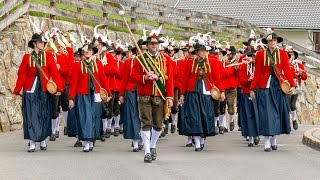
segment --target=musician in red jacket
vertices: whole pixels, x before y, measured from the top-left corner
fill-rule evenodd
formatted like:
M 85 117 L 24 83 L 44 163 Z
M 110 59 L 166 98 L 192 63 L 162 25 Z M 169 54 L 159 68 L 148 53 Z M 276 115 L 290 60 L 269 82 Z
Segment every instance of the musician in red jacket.
M 289 134 L 291 130 L 289 116 L 288 98 L 284 92 L 288 92 L 290 95 L 295 89 L 296 85 L 294 81 L 293 74 L 291 73 L 288 56 L 284 50 L 280 50 L 277 46 L 277 44 L 282 42 L 283 38 L 278 36 L 273 32 L 267 35 L 267 37 L 262 39 L 262 42 L 268 46 L 265 50 L 261 50 L 257 52 L 256 56 L 254 77 L 251 84 L 250 97 L 255 99 L 255 90 L 258 89 L 257 96 L 256 95 L 259 115 L 259 135 L 265 136 L 265 151 L 269 153 L 271 150 L 277 150 L 277 145 L 276 136 L 282 134 Z M 288 89 L 284 89 L 284 87 L 288 87 Z M 283 89 L 280 88 L 280 84 L 281 86 Z
M 95 128 L 96 118 L 95 114 L 97 111 L 95 104 L 97 102 L 101 102 L 100 90 L 103 88 L 107 91 L 110 96 L 111 92 L 108 83 L 104 73 L 103 68 L 101 61 L 97 61 L 93 58 L 93 54 L 96 54 L 98 50 L 93 44 L 88 44 L 81 48 L 81 54 L 82 62 L 74 62 L 72 69 L 72 73 L 69 96 L 69 104 L 70 108 L 76 107 L 76 116 L 78 128 L 78 133 L 79 139 L 85 142 L 83 150 L 84 152 L 88 152 L 93 150 L 93 143 L 96 138 L 96 130 Z M 111 97 L 107 97 L 109 98 L 104 101 L 109 101 Z
M 35 142 L 40 142 L 40 149 L 45 151 L 47 147 L 45 139 L 52 134 L 51 127 L 51 107 L 50 96 L 47 92 L 46 86 L 50 78 L 55 82 L 58 91 L 56 95 L 60 95 L 63 90 L 62 84 L 57 67 L 54 61 L 51 53 L 43 51 L 45 45 L 44 38 L 41 34 L 34 33 L 32 39 L 28 42 L 28 46 L 34 50 L 29 54 L 25 54 L 19 67 L 18 72 L 18 76 L 13 94 L 19 95 L 22 88 L 23 90 L 22 104 L 23 118 L 24 139 L 29 139 L 29 147 L 28 152 L 35 152 Z
M 139 61 L 133 67 L 131 76 L 131 80 L 138 85 L 138 100 L 140 116 L 142 123 L 142 137 L 145 148 L 144 162 L 150 163 L 157 158 L 156 145 L 160 135 L 165 114 L 169 114 L 165 110 L 173 106 L 173 77 L 171 65 L 168 61 L 172 61 L 159 52 L 159 43 L 163 43 L 158 36 L 160 32 L 161 28 L 155 31 L 153 30 L 144 43 L 148 46 L 148 51 L 141 55 L 137 56 L 136 60 Z M 152 133 L 152 137 L 150 134 L 150 129 Z
M 287 52 L 289 57 L 290 63 L 290 69 L 292 74 L 294 74 L 294 79 L 297 87 L 295 91 L 290 95 L 288 95 L 290 109 L 290 113 L 293 125 L 293 129 L 297 130 L 298 129 L 297 116 L 296 107 L 296 103 L 298 96 L 301 92 L 302 89 L 301 84 L 302 80 L 306 80 L 308 76 L 304 69 L 304 65 L 297 60 L 298 56 L 298 53 L 290 46 L 289 45 L 286 49 Z
M 204 138 L 208 136 L 215 136 L 214 109 L 214 104 L 213 99 L 210 94 L 211 89 L 215 86 L 221 91 L 221 100 L 224 100 L 225 97 L 224 92 L 224 88 L 220 78 L 219 69 L 214 56 L 208 56 L 205 45 L 196 43 L 191 51 L 197 57 L 192 61 L 187 61 L 184 67 L 184 82 L 182 82 L 181 88 L 180 103 L 184 105 L 181 108 L 181 129 L 179 129 L 179 134 L 189 136 L 194 136 L 196 146 L 195 151 L 199 151 L 203 150 L 204 146 Z

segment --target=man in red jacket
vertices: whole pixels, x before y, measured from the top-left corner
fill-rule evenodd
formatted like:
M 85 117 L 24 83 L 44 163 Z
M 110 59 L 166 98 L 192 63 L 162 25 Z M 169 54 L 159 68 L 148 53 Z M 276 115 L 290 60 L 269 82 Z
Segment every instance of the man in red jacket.
M 171 65 L 169 62 L 170 58 L 166 57 L 161 53 L 159 53 L 159 43 L 163 43 L 159 39 L 158 35 L 159 35 L 161 29 L 157 31 L 151 31 L 151 35 L 147 38 L 145 42 L 149 50 L 136 58 L 139 63 L 136 63 L 133 67 L 131 76 L 131 80 L 138 85 L 138 100 L 140 116 L 142 123 L 142 137 L 145 147 L 145 151 L 144 162 L 149 163 L 156 159 L 157 155 L 156 148 L 156 144 L 161 132 L 163 121 L 165 117 L 165 109 L 173 107 L 173 78 Z M 150 129 L 152 132 L 152 138 L 150 134 Z
M 297 116 L 296 107 L 296 103 L 298 96 L 301 92 L 301 84 L 302 80 L 306 80 L 308 76 L 304 69 L 304 65 L 297 60 L 298 56 L 298 53 L 290 46 L 289 45 L 286 49 L 289 57 L 290 63 L 290 69 L 292 74 L 294 74 L 294 79 L 297 86 L 297 90 L 292 93 L 293 94 L 288 96 L 289 99 L 290 113 L 292 120 L 293 125 L 293 129 L 297 130 L 298 129 Z
M 289 91 L 290 95 L 295 89 L 296 85 L 294 81 L 293 74 L 291 73 L 288 56 L 284 50 L 280 50 L 277 46 L 277 44 L 282 42 L 283 38 L 278 36 L 273 32 L 267 35 L 267 37 L 262 39 L 262 42 L 268 46 L 265 50 L 258 51 L 256 55 L 254 78 L 253 78 L 250 89 L 250 97 L 251 99 L 255 98 L 255 90 L 258 89 L 257 96 L 256 95 L 259 115 L 259 135 L 265 136 L 265 145 L 264 150 L 269 153 L 271 150 L 277 150 L 277 143 L 276 136 L 282 134 L 289 134 L 291 130 L 289 116 L 288 100 L 286 94 L 282 91 Z M 291 88 L 286 90 L 279 87 L 284 84 L 290 84 Z

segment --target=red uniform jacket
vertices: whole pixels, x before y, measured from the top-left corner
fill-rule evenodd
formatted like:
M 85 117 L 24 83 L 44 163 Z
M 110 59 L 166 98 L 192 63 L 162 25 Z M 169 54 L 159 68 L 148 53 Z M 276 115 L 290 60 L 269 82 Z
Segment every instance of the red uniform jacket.
M 250 92 L 251 82 L 253 81 L 248 81 L 251 75 L 250 74 L 249 72 L 248 74 L 248 65 L 246 64 L 242 64 L 241 66 L 240 64 L 239 71 L 239 80 L 241 87 L 243 95 L 244 94 L 249 94 Z
M 72 71 L 72 75 L 70 83 L 69 97 L 70 99 L 74 99 L 77 94 L 88 94 L 89 86 L 89 81 L 88 77 L 89 75 L 85 70 L 85 66 L 81 60 L 80 62 L 74 62 L 73 64 Z M 93 62 L 94 66 L 98 69 L 93 71 L 93 75 L 103 88 L 107 90 L 108 94 L 110 95 L 111 93 L 107 79 L 105 76 L 102 64 L 100 61 L 95 61 Z M 100 88 L 99 86 L 93 78 L 92 80 L 94 83 L 95 91 L 96 93 L 100 93 Z
M 240 73 L 239 75 L 240 71 L 240 66 L 242 65 L 240 65 L 238 70 L 236 72 L 236 77 L 238 88 L 241 88 L 240 77 Z M 244 60 L 242 59 L 246 57 L 246 56 L 245 52 L 244 55 L 243 53 L 237 61 L 239 63 L 240 63 Z
M 60 67 L 59 71 L 62 83 L 62 85 L 63 89 L 64 89 L 67 82 L 70 77 L 69 75 L 70 71 L 70 70 L 67 64 L 68 64 L 67 61 L 68 56 L 65 54 L 58 54 L 60 53 L 56 54 L 56 64 L 59 64 L 60 66 Z
M 71 75 L 72 67 L 74 60 L 74 52 L 73 48 L 69 47 L 66 47 L 66 49 L 68 53 L 67 55 L 66 53 L 67 58 L 66 56 L 67 60 L 66 58 L 66 63 L 68 70 L 69 71 L 67 76 L 69 77 L 66 80 L 66 84 L 70 84 L 69 83 L 71 79 Z
M 180 88 L 181 84 L 179 77 L 181 76 L 181 74 L 180 70 L 184 70 L 182 69 L 180 69 L 181 64 L 183 60 L 181 59 L 179 60 L 173 60 L 172 63 L 173 75 L 173 79 L 174 87 Z
M 140 63 L 135 63 L 132 70 L 131 77 L 132 82 L 136 83 L 138 86 L 138 94 L 141 95 L 149 96 L 153 95 L 156 96 L 160 96 L 160 94 L 158 91 L 154 86 L 154 85 L 153 81 L 149 80 L 144 80 L 144 75 L 148 74 L 143 69 L 143 68 Z M 166 99 L 173 99 L 173 95 L 174 93 L 173 91 L 174 87 L 173 82 L 173 76 L 172 72 L 171 61 L 172 61 L 169 56 L 164 56 L 164 60 L 166 64 L 166 75 L 167 77 L 165 81 Z M 157 56 L 162 55 L 161 53 Z
M 220 70 L 218 62 L 217 64 L 218 59 L 210 54 L 207 61 L 208 63 L 209 70 L 207 70 L 206 76 L 208 77 L 209 81 L 205 78 L 203 78 L 206 88 L 207 91 L 210 91 L 212 87 L 210 83 L 211 83 L 217 87 L 220 91 L 224 91 L 224 87 L 222 84 L 220 77 Z M 194 88 L 197 80 L 197 74 L 198 73 L 193 70 L 195 65 L 195 60 L 189 60 L 185 62 L 184 71 L 185 72 L 183 76 L 184 81 L 182 81 L 181 92 L 183 94 L 187 92 L 194 92 Z
M 238 81 L 237 79 L 238 73 L 234 66 L 228 67 L 224 67 L 231 64 L 230 63 L 229 61 L 225 61 L 227 62 L 222 62 L 223 66 L 223 70 L 221 70 L 222 74 L 221 76 L 222 78 L 223 84 L 226 90 L 227 89 L 234 89 L 238 87 Z M 238 62 L 233 62 L 236 63 Z
M 120 63 L 118 63 L 118 59 L 117 61 L 109 52 L 106 52 L 107 63 L 104 67 L 105 75 L 106 75 L 110 85 L 111 91 L 120 91 L 121 86 L 120 77 Z
M 132 72 L 132 67 L 133 67 L 135 63 L 140 63 L 135 60 L 136 59 L 131 58 L 127 58 L 127 60 L 125 60 L 123 67 L 122 65 L 120 70 L 121 72 L 121 82 L 120 95 L 124 95 L 126 90 L 130 91 L 134 91 L 136 84 L 130 80 L 131 70 Z
M 255 69 L 254 76 L 253 80 L 251 84 L 251 89 L 260 88 L 266 88 L 267 82 L 271 72 L 270 66 L 266 65 L 265 64 L 265 54 L 266 50 L 262 50 L 257 52 L 256 56 L 255 65 Z M 295 86 L 295 85 L 292 72 L 291 73 L 290 68 L 289 61 L 287 53 L 283 50 L 279 50 L 280 59 L 280 63 L 276 65 L 280 72 L 284 72 L 283 77 L 287 80 L 288 80 L 291 86 Z
M 30 54 L 25 54 L 19 67 L 18 72 L 18 77 L 17 79 L 15 88 L 13 92 L 15 94 L 19 94 L 22 88 L 25 92 L 31 89 L 35 78 L 37 73 L 37 71 L 36 67 L 32 61 L 31 62 Z M 42 64 L 42 68 L 46 75 L 50 78 L 56 83 L 58 91 L 62 93 L 63 89 L 61 79 L 57 68 L 55 62 L 51 53 L 45 52 L 45 62 L 43 66 Z M 42 88 L 43 92 L 47 92 L 46 85 L 48 81 L 40 72 Z
M 297 64 L 300 70 L 304 71 L 303 72 L 300 76 L 300 74 L 296 74 L 294 65 L 290 64 L 290 69 L 292 74 L 294 74 L 294 76 L 298 81 L 299 86 L 301 86 L 301 82 L 302 80 L 306 80 L 308 76 L 307 75 L 307 74 L 304 69 L 304 65 L 298 62 L 297 63 Z

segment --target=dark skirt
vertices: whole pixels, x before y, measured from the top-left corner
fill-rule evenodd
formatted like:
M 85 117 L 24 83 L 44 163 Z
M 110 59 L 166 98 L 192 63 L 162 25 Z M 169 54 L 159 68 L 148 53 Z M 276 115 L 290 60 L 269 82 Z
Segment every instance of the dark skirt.
M 76 137 L 78 134 L 77 120 L 76 115 L 76 107 L 73 108 L 68 111 L 67 126 L 67 133 L 68 137 Z
M 270 136 L 275 135 L 286 134 L 290 134 L 291 129 L 290 124 L 289 113 L 288 100 L 286 94 L 282 92 L 279 82 L 276 76 L 272 75 L 271 77 L 270 88 L 263 89 L 259 89 L 256 96 L 259 116 L 259 135 Z
M 39 77 L 38 79 L 34 93 L 28 93 L 24 91 L 23 93 L 22 104 L 23 125 L 24 133 L 24 139 L 29 139 L 38 142 L 42 141 L 52 134 L 51 125 L 51 107 L 50 94 L 42 91 L 40 79 Z
M 241 88 L 237 88 L 237 112 L 238 116 L 237 114 L 238 118 L 238 126 L 241 127 L 241 109 L 240 111 L 241 105 L 241 101 L 243 97 L 242 98 L 242 94 L 243 96 Z
M 89 94 L 84 95 L 79 93 L 76 97 L 75 107 L 76 113 L 77 124 L 79 139 L 85 141 L 93 141 L 96 137 L 95 124 L 95 114 L 96 112 L 95 107 L 94 94 L 94 90 L 91 82 L 90 85 L 90 90 Z
M 203 85 L 201 80 L 198 80 L 194 92 L 187 92 L 185 98 L 185 102 L 181 108 L 180 107 L 181 113 L 181 125 L 180 134 L 188 136 L 215 136 L 214 111 L 214 103 L 212 97 L 209 95 L 203 95 Z
M 95 111 L 94 115 L 94 119 L 95 125 L 94 123 L 95 129 L 95 139 L 100 139 L 102 134 L 102 107 L 101 102 L 95 102 L 94 105 L 94 111 Z
M 140 121 L 138 109 L 137 96 L 136 91 L 126 91 L 125 93 L 125 97 L 124 102 L 121 106 L 121 115 L 120 115 L 123 125 L 123 137 L 126 139 L 140 139 L 140 135 L 139 135 L 141 127 L 141 123 Z
M 259 134 L 259 120 L 257 103 L 256 99 L 250 100 L 249 99 L 250 95 L 248 94 L 242 94 L 239 104 L 240 105 L 239 114 L 239 120 L 241 120 L 241 128 L 242 136 L 250 136 L 257 137 Z

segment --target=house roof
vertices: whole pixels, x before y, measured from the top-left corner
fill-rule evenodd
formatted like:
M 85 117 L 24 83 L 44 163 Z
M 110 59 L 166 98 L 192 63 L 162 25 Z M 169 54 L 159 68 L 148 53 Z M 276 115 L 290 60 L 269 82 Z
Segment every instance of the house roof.
M 181 9 L 187 9 L 195 11 L 239 19 L 243 20 L 256 25 L 259 27 L 270 27 L 286 29 L 286 28 L 299 29 L 320 29 L 320 0 L 236 0 L 232 1 L 228 0 L 178 0 L 176 8 Z

